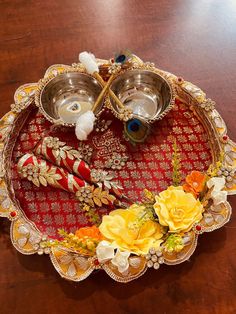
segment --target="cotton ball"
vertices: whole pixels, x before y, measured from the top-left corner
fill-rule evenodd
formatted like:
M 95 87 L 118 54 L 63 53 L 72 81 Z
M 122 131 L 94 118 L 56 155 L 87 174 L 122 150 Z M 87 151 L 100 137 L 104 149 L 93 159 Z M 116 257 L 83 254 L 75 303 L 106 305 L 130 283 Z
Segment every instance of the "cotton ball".
M 84 131 L 89 134 L 90 133 L 92 132 L 95 120 L 96 119 L 94 113 L 92 112 L 94 111 L 88 110 L 78 118 L 77 122 Z
M 93 74 L 95 72 L 99 72 L 99 70 L 98 66 L 96 62 L 96 59 L 94 55 L 85 51 L 79 54 L 79 61 L 84 65 L 86 69 L 89 74 Z
M 77 139 L 81 140 L 82 141 L 87 140 L 87 134 L 84 130 L 79 127 L 81 126 L 76 126 L 75 132 Z
M 87 111 L 79 117 L 76 123 L 75 132 L 77 138 L 82 141 L 87 139 L 88 136 L 93 130 L 95 119 L 96 119 L 94 113 L 91 111 Z
M 95 55 L 90 52 L 89 53 L 90 57 L 96 62 L 96 58 Z

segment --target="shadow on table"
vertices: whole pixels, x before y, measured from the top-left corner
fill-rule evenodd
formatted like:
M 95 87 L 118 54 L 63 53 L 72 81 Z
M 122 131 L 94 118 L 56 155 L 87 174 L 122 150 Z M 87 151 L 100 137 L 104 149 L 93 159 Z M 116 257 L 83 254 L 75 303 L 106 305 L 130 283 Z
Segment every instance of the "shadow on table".
M 172 299 L 178 297 L 177 303 L 187 293 L 186 289 L 176 295 L 176 289 L 178 292 L 180 288 L 178 284 L 180 280 L 190 280 L 189 276 L 196 276 L 196 271 L 200 272 L 196 267 L 195 274 L 190 274 L 196 260 L 202 255 L 205 254 L 209 255 L 209 260 L 212 253 L 221 249 L 224 245 L 226 238 L 226 228 L 221 229 L 212 233 L 202 235 L 199 241 L 199 245 L 195 253 L 190 260 L 179 265 L 172 266 L 162 265 L 158 271 L 148 270 L 143 276 L 138 279 L 126 284 L 118 283 L 114 281 L 102 271 L 98 271 L 91 275 L 83 281 L 78 283 L 68 281 L 61 278 L 54 268 L 48 257 L 49 256 L 25 256 L 19 253 L 18 258 L 23 267 L 33 272 L 40 272 L 45 275 L 45 280 L 49 280 L 55 285 L 60 285 L 65 296 L 70 299 L 81 300 L 88 298 L 94 293 L 99 290 L 111 295 L 117 299 L 127 299 L 142 292 L 146 289 L 155 289 L 157 292 L 165 286 L 166 292 Z
M 10 221 L 9 221 L 6 219 L 0 219 L 0 244 L 2 248 L 8 249 L 12 247 L 12 243 L 11 243 L 9 235 L 10 231 Z

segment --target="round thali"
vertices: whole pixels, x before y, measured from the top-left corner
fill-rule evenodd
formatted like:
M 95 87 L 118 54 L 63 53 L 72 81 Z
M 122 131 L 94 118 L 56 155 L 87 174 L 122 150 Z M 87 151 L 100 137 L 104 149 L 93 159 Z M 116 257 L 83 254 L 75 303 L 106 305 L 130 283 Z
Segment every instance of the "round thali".
M 11 109 L 0 121 L 0 199 L 1 203 L 0 216 L 11 220 L 11 240 L 16 249 L 24 254 L 48 254 L 60 275 L 69 280 L 80 281 L 86 278 L 96 269 L 104 270 L 110 277 L 119 282 L 128 282 L 144 274 L 148 268 L 158 269 L 161 264 L 174 265 L 189 259 L 196 247 L 198 236 L 222 227 L 231 217 L 231 208 L 227 200 L 227 194 L 234 194 L 236 190 L 236 145 L 228 137 L 225 123 L 215 108 L 215 103 L 207 98 L 203 91 L 191 83 L 170 73 L 158 69 L 152 63 L 144 62 L 135 56 L 129 68 L 115 75 L 111 89 L 127 106 L 138 108 L 133 118 L 123 122 L 118 115 L 119 111 L 107 94 L 98 107 L 94 129 L 85 141 L 78 140 L 70 123 L 58 124 L 45 113 L 39 105 L 39 98 L 48 83 L 55 79 L 59 81 L 61 75 L 74 78 L 78 74 L 87 72 L 80 63 L 69 65 L 53 65 L 46 72 L 44 77 L 37 83 L 23 85 L 17 89 Z M 162 109 L 153 109 L 156 103 L 164 100 L 154 97 L 155 88 L 150 88 L 149 84 L 160 84 L 152 78 L 156 74 L 171 86 L 173 92 L 170 106 L 158 115 Z M 103 88 L 93 80 L 93 94 L 87 93 L 86 89 L 89 84 L 84 82 L 83 91 L 79 95 L 79 101 L 93 102 Z M 98 59 L 101 75 L 106 83 L 112 74 L 106 69 L 114 68 L 114 62 Z M 73 103 L 72 111 L 78 108 L 76 83 L 71 81 L 68 94 Z M 140 132 L 143 140 L 135 143 L 131 140 L 130 129 L 133 133 L 140 124 L 145 127 Z M 140 112 L 144 117 L 151 112 L 150 117 L 155 115 L 142 125 L 143 119 L 135 120 Z M 58 89 L 56 102 L 62 104 L 67 103 Z M 161 95 L 167 94 L 168 102 L 168 91 L 164 85 Z M 141 109 L 143 103 L 147 105 L 145 113 Z M 146 83 L 142 85 L 138 82 L 143 78 Z M 52 106 L 53 95 L 48 97 Z M 120 86 L 120 92 L 116 89 Z M 180 207 L 178 201 L 182 202 Z

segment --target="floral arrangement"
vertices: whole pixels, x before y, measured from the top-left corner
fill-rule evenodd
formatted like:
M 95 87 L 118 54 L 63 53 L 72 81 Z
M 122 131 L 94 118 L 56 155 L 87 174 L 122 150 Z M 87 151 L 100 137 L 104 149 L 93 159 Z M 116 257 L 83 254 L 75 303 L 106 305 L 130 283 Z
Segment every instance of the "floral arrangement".
M 221 206 L 227 200 L 227 193 L 224 189 L 226 182 L 225 178 L 217 175 L 221 169 L 222 163 L 220 159 L 215 165 L 211 165 L 206 173 L 193 171 L 187 176 L 181 185 L 181 172 L 180 155 L 176 143 L 173 144 L 173 184 L 159 194 L 155 194 L 145 188 L 144 193 L 144 201 L 141 203 L 136 203 L 124 209 L 116 209 L 111 211 L 108 215 L 104 215 L 100 224 L 89 227 L 80 228 L 75 234 L 60 230 L 59 233 L 63 239 L 50 242 L 46 244 L 52 246 L 59 245 L 74 250 L 85 256 L 96 256 L 98 263 L 103 264 L 110 261 L 113 266 L 117 267 L 118 271 L 123 274 L 129 269 L 129 256 L 144 256 L 147 260 L 147 266 L 158 270 L 160 264 L 164 262 L 163 253 L 170 254 L 179 253 L 189 244 L 190 238 L 189 232 L 193 231 L 198 234 L 203 232 L 204 227 L 201 223 L 204 214 L 212 206 L 216 208 Z M 209 223 L 209 213 L 207 216 Z

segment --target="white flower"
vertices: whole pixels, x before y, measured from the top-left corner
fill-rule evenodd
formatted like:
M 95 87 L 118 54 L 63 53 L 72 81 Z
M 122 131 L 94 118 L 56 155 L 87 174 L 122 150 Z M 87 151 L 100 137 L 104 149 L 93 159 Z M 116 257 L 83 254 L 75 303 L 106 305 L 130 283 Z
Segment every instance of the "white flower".
M 111 263 L 118 268 L 119 273 L 124 273 L 129 267 L 129 257 L 131 253 L 127 251 L 122 252 L 118 248 L 115 254 L 115 250 L 116 248 L 111 245 L 108 241 L 102 240 L 98 245 L 96 249 L 96 252 L 98 260 L 101 263 L 111 260 Z
M 120 273 L 124 273 L 129 267 L 129 261 L 128 259 L 130 255 L 130 252 L 124 251 L 126 252 L 121 252 L 118 248 L 115 256 L 111 261 L 113 265 L 117 266 L 118 270 Z
M 96 249 L 96 252 L 98 260 L 101 263 L 111 259 L 114 258 L 115 254 L 114 252 L 114 248 L 109 242 L 104 240 L 99 243 Z
M 226 182 L 224 177 L 213 177 L 207 182 L 207 186 L 209 189 L 213 187 L 213 189 L 211 193 L 211 197 L 213 201 L 214 205 L 218 205 L 225 202 L 227 199 L 227 191 L 222 191 L 222 190 L 225 186 L 225 184 Z
M 227 198 L 227 192 L 225 191 L 212 191 L 211 195 L 214 205 L 218 205 L 222 203 L 226 202 Z
M 219 191 L 223 189 L 225 185 L 225 178 L 223 177 L 215 177 L 211 178 L 211 179 L 207 181 L 207 187 L 210 189 L 213 185 L 215 191 Z

